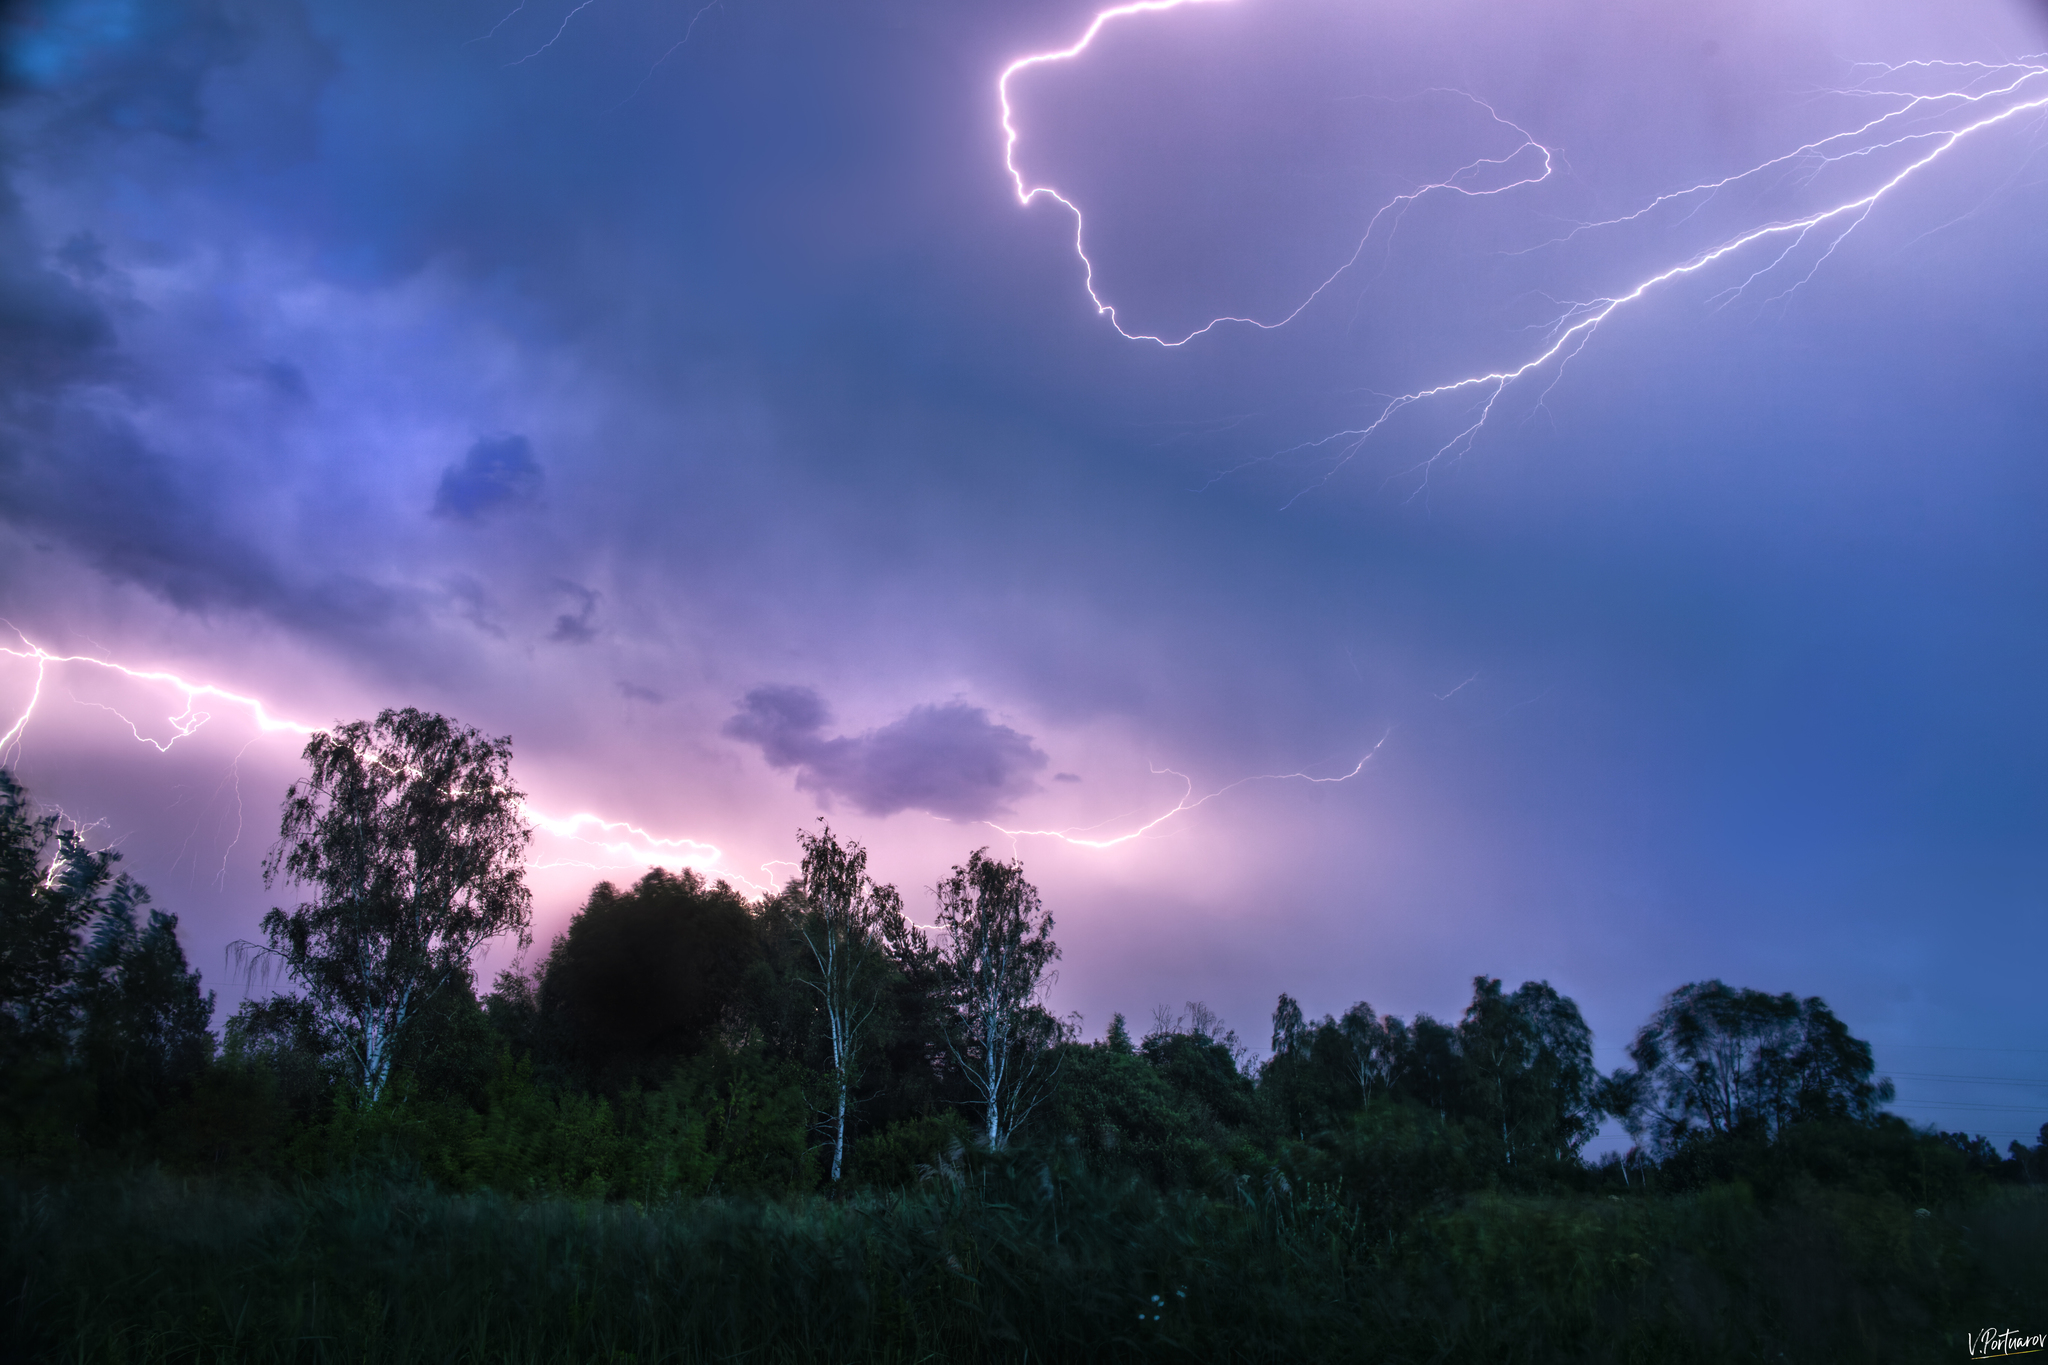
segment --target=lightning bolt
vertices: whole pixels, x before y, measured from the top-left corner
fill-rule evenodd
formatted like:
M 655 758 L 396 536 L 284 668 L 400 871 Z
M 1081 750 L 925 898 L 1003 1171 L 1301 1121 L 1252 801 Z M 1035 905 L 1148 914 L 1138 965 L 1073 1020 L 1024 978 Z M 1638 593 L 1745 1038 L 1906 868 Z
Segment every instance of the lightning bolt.
M 565 33 L 576 15 L 593 5 L 596 0 L 582 0 L 566 13 L 557 30 L 548 40 L 526 55 L 504 65 L 508 68 L 521 65 L 539 56 L 557 43 Z M 505 21 L 501 20 L 499 27 Z
M 18 758 L 23 737 L 44 696 L 49 671 L 57 666 L 95 669 L 168 690 L 183 700 L 182 709 L 168 718 L 172 737 L 159 740 L 144 734 L 138 724 L 113 707 L 88 702 L 119 717 L 138 741 L 166 753 L 180 740 L 190 738 L 212 716 L 198 707 L 203 698 L 242 711 L 261 734 L 284 733 L 310 737 L 329 728 L 278 716 L 262 700 L 210 683 L 193 682 L 169 670 L 134 667 L 94 655 L 52 653 L 15 630 L 20 647 L 0 645 L 0 655 L 31 663 L 35 672 L 27 703 L 0 739 L 0 763 L 13 764 Z M 536 827 L 555 837 L 587 846 L 613 862 L 529 862 L 530 867 L 581 866 L 596 869 L 684 866 L 711 871 L 724 857 L 717 845 L 687 837 L 658 835 L 639 826 L 586 811 L 557 815 L 527 801 L 522 813 Z M 725 874 L 753 886 L 749 879 L 727 870 Z
M 1027 207 L 1042 196 L 1062 206 L 1075 219 L 1074 250 L 1083 267 L 1084 287 L 1096 310 L 1127 340 L 1151 342 L 1166 348 L 1178 348 L 1224 324 L 1233 323 L 1274 331 L 1293 321 L 1360 260 L 1384 217 L 1398 214 L 1423 197 L 1440 192 L 1470 197 L 1488 197 L 1547 180 L 1553 172 L 1553 152 L 1480 99 L 1462 91 L 1433 90 L 1425 93 L 1454 95 L 1481 107 L 1495 123 L 1519 136 L 1520 142 L 1504 156 L 1476 158 L 1442 180 L 1419 186 L 1390 200 L 1371 216 L 1352 253 L 1289 312 L 1272 320 L 1233 315 L 1217 317 L 1177 338 L 1126 330 L 1115 307 L 1097 291 L 1095 266 L 1085 247 L 1085 218 L 1079 206 L 1052 186 L 1030 184 L 1016 160 L 1021 136 L 1009 95 L 1012 78 L 1036 66 L 1073 60 L 1086 51 L 1105 26 L 1113 20 L 1223 0 L 1139 0 L 1098 13 L 1079 39 L 1068 48 L 1025 56 L 1009 64 L 997 79 L 997 95 L 1004 141 L 1004 162 L 1019 204 Z M 1486 169 L 1503 169 L 1525 156 L 1532 152 L 1533 171 L 1505 184 L 1480 189 L 1469 182 Z
M 1730 301 L 1785 264 L 1812 238 L 1822 243 L 1816 257 L 1774 299 L 1786 296 L 1808 281 L 1884 199 L 1972 136 L 2048 109 L 2048 67 L 2030 59 L 1996 68 L 2006 81 L 1988 90 L 1957 89 L 1930 96 L 1901 91 L 1857 91 L 1900 98 L 1904 103 L 1874 119 L 1728 177 L 1664 195 L 1636 213 L 1592 228 L 1632 221 L 1662 205 L 1694 196 L 1705 196 L 1789 164 L 1798 164 L 1808 183 L 1823 169 L 1907 150 L 1905 164 L 1869 188 L 1805 214 L 1753 225 L 1644 278 L 1613 296 L 1571 303 L 1547 328 L 1537 348 L 1518 363 L 1457 378 L 1392 397 L 1366 425 L 1327 436 L 1319 444 L 1339 443 L 1343 453 L 1318 482 L 1327 482 L 1388 421 L 1408 407 L 1467 391 L 1483 397 L 1476 418 L 1408 472 L 1425 474 L 1439 459 L 1468 451 L 1508 387 L 1556 362 L 1558 371 L 1586 345 L 1603 322 L 1665 286 L 1746 254 L 1762 257 L 1744 277 L 1715 297 L 1715 303 Z M 1908 116 L 1934 105 L 1958 114 L 1957 127 L 1904 127 Z M 1911 66 L 1934 70 L 1951 64 L 1922 62 Z M 1981 70 L 1982 63 L 1954 64 Z
M 682 37 L 659 55 L 642 77 L 623 98 L 606 113 L 615 113 L 629 104 L 652 79 L 669 58 L 688 44 L 699 22 L 712 10 L 722 4 L 724 0 L 708 0 L 694 13 Z
M 1139 839 L 1176 817 L 1198 808 L 1238 787 L 1254 782 L 1299 780 L 1314 784 L 1334 784 L 1346 782 L 1358 776 L 1391 736 L 1391 729 L 1358 760 L 1352 770 L 1337 776 L 1317 777 L 1304 772 L 1281 774 L 1258 774 L 1238 779 L 1199 798 L 1193 796 L 1193 781 L 1186 775 L 1171 769 L 1153 767 L 1152 774 L 1179 777 L 1186 786 L 1181 798 L 1167 811 L 1124 833 L 1102 838 L 1083 837 L 1099 826 L 1053 830 L 1009 829 L 991 822 L 984 822 L 1013 839 L 1026 836 L 1052 838 L 1075 846 L 1099 850 L 1111 848 Z
M 1874 74 L 1855 87 L 1829 94 L 1897 102 L 1876 116 L 1730 175 L 1662 194 L 1627 215 L 1577 225 L 1567 234 L 1513 255 L 1555 246 L 1587 233 L 1643 221 L 1668 206 L 1691 202 L 1694 212 L 1720 192 L 1778 171 L 1807 186 L 1824 170 L 1879 164 L 1891 153 L 1905 163 L 1833 202 L 1807 212 L 1752 223 L 1627 285 L 1610 296 L 1570 302 L 1537 332 L 1537 343 L 1516 361 L 1387 397 L 1370 420 L 1279 454 L 1335 448 L 1337 455 L 1312 487 L 1327 482 L 1397 415 L 1410 407 L 1463 395 L 1473 399 L 1476 416 L 1408 473 L 1424 474 L 1440 459 L 1468 451 L 1508 388 L 1549 368 L 1552 384 L 1604 322 L 1670 284 L 1745 259 L 1751 269 L 1712 301 L 1725 304 L 1792 262 L 1809 242 L 1820 250 L 1773 299 L 1794 292 L 1812 276 L 1883 200 L 1967 140 L 2048 109 L 2048 54 L 1999 63 L 1927 61 L 1858 64 Z M 1472 96 L 1496 121 L 1524 138 L 1506 157 L 1477 159 L 1445 179 L 1398 197 L 1375 213 L 1356 251 L 1295 308 L 1274 321 L 1226 315 L 1175 339 L 1127 330 L 1098 287 L 1094 263 L 1086 252 L 1083 210 L 1051 185 L 1032 185 L 1017 163 L 1021 137 L 1011 100 L 1012 80 L 1035 67 L 1078 59 L 1112 21 L 1222 0 L 1140 0 L 1100 11 L 1072 45 L 1019 58 L 1003 69 L 996 83 L 1005 164 L 1019 204 L 1028 206 L 1043 196 L 1064 207 L 1075 219 L 1074 249 L 1082 264 L 1084 289 L 1098 312 L 1126 339 L 1178 347 L 1228 322 L 1271 331 L 1295 319 L 1357 262 L 1382 218 L 1427 194 L 1449 192 L 1472 196 L 1503 194 L 1548 179 L 1553 159 L 1550 149 Z M 1485 167 L 1502 167 L 1533 152 L 1534 169 L 1504 185 L 1474 190 L 1469 178 Z M 1880 82 L 1909 74 L 1948 82 L 1933 92 L 1885 88 Z
M 468 46 L 485 42 L 489 40 L 512 19 L 525 8 L 525 0 L 521 0 L 511 11 L 507 12 L 488 32 L 476 38 L 468 40 L 464 45 Z
M 195 682 L 167 669 L 135 667 L 95 655 L 53 653 L 30 640 L 10 623 L 0 622 L 14 630 L 20 647 L 0 645 L 0 655 L 34 665 L 29 699 L 0 740 L 0 767 L 15 762 L 28 727 L 42 701 L 51 668 L 86 667 L 169 690 L 182 700 L 182 708 L 168 718 L 173 734 L 162 741 L 144 734 L 140 726 L 114 707 L 88 702 L 119 717 L 136 739 L 163 754 L 194 734 L 212 715 L 197 708 L 205 697 L 245 713 L 261 734 L 285 733 L 307 737 L 327 731 L 328 727 L 275 715 L 261 699 L 211 683 Z M 521 812 L 538 830 L 593 850 L 590 858 L 528 861 L 529 869 L 579 868 L 596 871 L 678 866 L 719 873 L 759 893 L 773 889 L 729 868 L 717 868 L 724 855 L 716 845 L 694 838 L 656 834 L 636 824 L 587 811 L 555 815 L 525 799 Z M 1298 780 L 1316 784 L 1343 783 L 1359 775 L 1392 734 L 1389 730 L 1347 773 L 1323 778 L 1304 772 L 1255 775 L 1239 779 L 1197 798 L 1190 778 L 1174 770 L 1154 767 L 1153 774 L 1180 777 L 1187 789 L 1170 809 L 1121 835 L 1088 838 L 1091 829 L 1041 830 L 1011 829 L 986 822 L 1010 838 L 1045 837 L 1092 849 L 1109 849 L 1142 837 L 1171 820 L 1250 782 Z M 760 869 L 774 882 L 777 867 L 795 867 L 783 860 L 771 860 Z M 237 804 L 237 840 L 241 826 L 239 776 L 231 766 Z

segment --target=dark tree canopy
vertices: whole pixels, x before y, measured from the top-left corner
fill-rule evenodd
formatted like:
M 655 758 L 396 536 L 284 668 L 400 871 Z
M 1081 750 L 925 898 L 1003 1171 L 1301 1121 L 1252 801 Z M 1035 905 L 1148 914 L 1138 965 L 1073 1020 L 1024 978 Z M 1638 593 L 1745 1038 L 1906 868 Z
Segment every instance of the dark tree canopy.
M 1509 994 L 1497 978 L 1475 977 L 1472 1001 L 1455 1026 L 1419 1013 L 1412 1022 L 1377 1015 L 1367 1002 L 1356 1003 L 1341 1017 L 1309 1022 L 1295 1000 L 1282 994 L 1273 1015 L 1274 1054 L 1263 1070 L 1261 1088 L 1284 1126 L 1300 1137 L 1341 1127 L 1348 1116 L 1383 1100 L 1410 1105 L 1451 1124 L 1470 1125 L 1497 1145 L 1503 1163 L 1571 1162 L 1597 1129 L 1599 1113 L 1589 1030 L 1575 1005 L 1546 982 L 1527 982 Z
M 1712 980 L 1685 985 L 1670 993 L 1627 1050 L 1635 1066 L 1618 1070 L 1607 1082 L 1604 1105 L 1623 1119 L 1633 1137 L 1667 1154 L 1696 1136 L 1752 1135 L 1770 1141 L 1795 1122 L 1828 1119 L 1869 1121 L 1894 1092 L 1889 1080 L 1872 1081 L 1874 1065 L 1869 1044 L 1854 1037 L 1821 999 L 1768 994 Z
M 212 1019 L 215 995 L 201 990 L 199 973 L 190 970 L 176 935 L 177 917 L 148 907 L 148 892 L 122 877 L 101 905 L 78 963 L 75 988 L 80 1012 L 80 1046 L 83 1061 L 99 1079 L 103 1105 L 118 1105 L 141 1112 L 160 1104 L 196 1077 L 213 1056 Z M 147 909 L 146 919 L 138 925 L 136 914 Z
M 627 891 L 601 882 L 549 952 L 540 972 L 539 1004 L 546 1022 L 559 1028 L 569 1051 L 587 1073 L 633 1074 L 698 1051 L 715 1035 L 722 1017 L 736 999 L 761 950 L 748 903 L 724 881 L 708 884 L 692 870 L 672 873 L 656 868 Z
M 69 989 L 80 934 L 95 908 L 90 890 L 105 881 L 113 854 L 88 850 L 74 831 L 61 831 L 56 816 L 38 814 L 26 793 L 6 770 L 0 770 L 0 1049 L 12 1059 L 61 1045 L 68 1031 L 75 1003 Z
M 1503 992 L 1500 980 L 1482 976 L 1474 979 L 1474 997 L 1457 1029 L 1459 1049 L 1467 1062 L 1467 1104 L 1498 1128 L 1508 1162 L 1535 1156 L 1554 1161 L 1572 1158 L 1597 1131 L 1600 1113 L 1594 1096 L 1600 1078 L 1594 1068 L 1591 1033 L 1574 1001 L 1560 995 L 1548 982 L 1527 982 L 1510 995 Z
M 26 793 L 5 770 L 0 770 L 0 1060 L 13 1080 L 75 1072 L 92 1078 L 97 1121 L 118 1126 L 154 1112 L 186 1088 L 214 1056 L 210 1026 L 214 996 L 201 992 L 199 974 L 190 970 L 176 935 L 177 917 L 150 908 L 149 892 L 130 877 L 114 873 L 118 851 L 90 849 L 78 831 L 61 828 L 54 817 L 36 814 Z

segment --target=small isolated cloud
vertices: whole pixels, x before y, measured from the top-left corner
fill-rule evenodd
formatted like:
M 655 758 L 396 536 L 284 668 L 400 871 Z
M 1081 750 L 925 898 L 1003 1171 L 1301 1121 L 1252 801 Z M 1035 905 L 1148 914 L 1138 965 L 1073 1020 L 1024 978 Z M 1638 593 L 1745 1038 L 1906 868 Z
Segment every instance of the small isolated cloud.
M 573 611 L 559 615 L 549 636 L 550 641 L 579 645 L 588 644 L 596 638 L 595 614 L 600 597 L 598 593 L 568 580 L 556 580 L 556 589 L 577 604 Z
M 541 493 L 545 475 L 533 454 L 530 442 L 524 436 L 512 435 L 477 440 L 460 463 L 444 470 L 431 511 L 434 516 L 464 522 L 477 523 L 496 511 L 534 503 Z
M 1068 772 L 1059 772 L 1054 774 L 1053 781 L 1069 783 L 1078 783 L 1083 780 L 1079 775 Z
M 749 692 L 723 730 L 726 735 L 758 746 L 772 767 L 797 769 L 797 785 L 825 797 L 846 799 L 866 814 L 882 816 L 913 808 L 956 820 L 983 819 L 1006 810 L 1010 802 L 1034 789 L 1034 774 L 1047 764 L 1047 756 L 1025 735 L 992 721 L 984 709 L 959 702 L 918 706 L 890 724 L 856 736 L 827 737 L 823 732 L 831 716 L 822 698 L 811 687 L 765 686 Z
M 650 687 L 624 680 L 620 680 L 615 684 L 621 696 L 627 700 L 641 702 L 653 705 L 663 705 L 666 700 L 665 695 Z

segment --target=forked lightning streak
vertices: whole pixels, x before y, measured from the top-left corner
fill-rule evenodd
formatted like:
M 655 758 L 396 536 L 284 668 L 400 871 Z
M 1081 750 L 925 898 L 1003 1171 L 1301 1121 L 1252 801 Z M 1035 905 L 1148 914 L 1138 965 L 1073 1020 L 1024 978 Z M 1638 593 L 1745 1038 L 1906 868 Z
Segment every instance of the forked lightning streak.
M 1264 781 L 1302 781 L 1313 784 L 1339 784 L 1358 777 L 1391 736 L 1391 729 L 1362 756 L 1351 770 L 1336 776 L 1316 777 L 1304 771 L 1281 774 L 1258 774 L 1233 781 L 1199 798 L 1193 796 L 1193 779 L 1172 769 L 1152 768 L 1153 775 L 1168 775 L 1180 778 L 1186 786 L 1182 797 L 1166 812 L 1124 833 L 1107 837 L 1089 837 L 1093 827 L 1061 830 L 1041 829 L 1011 829 L 989 822 L 990 826 L 1013 839 L 1029 836 L 1050 838 L 1079 847 L 1094 849 L 1112 848 L 1144 837 L 1175 817 L 1191 811 L 1243 785 Z
M 1722 303 L 1781 270 L 1791 277 L 1773 298 L 1798 290 L 1882 201 L 1970 138 L 2048 112 L 2048 57 L 2037 55 L 2006 62 L 1914 61 L 1896 64 L 1860 64 L 1869 77 L 1836 95 L 1891 102 L 1886 111 L 1763 162 L 1690 187 L 1662 193 L 1629 214 L 1576 225 L 1570 232 L 1513 255 L 1554 247 L 1591 232 L 1646 222 L 1664 207 L 1688 203 L 1693 210 L 1739 184 L 1762 186 L 1773 172 L 1799 190 L 1808 187 L 1821 172 L 1868 173 L 1860 184 L 1814 209 L 1756 218 L 1703 249 L 1693 249 L 1603 297 L 1569 303 L 1547 326 L 1535 329 L 1538 341 L 1516 359 L 1384 398 L 1366 423 L 1281 453 L 1330 449 L 1337 454 L 1317 483 L 1325 482 L 1400 412 L 1435 400 L 1469 396 L 1477 415 L 1409 472 L 1425 474 L 1437 460 L 1469 450 L 1508 387 L 1548 369 L 1551 383 L 1605 321 L 1675 281 L 1746 261 L 1750 267 L 1714 300 Z M 1017 163 L 1021 135 L 1012 101 L 1013 80 L 1034 68 L 1081 57 L 1110 22 L 1224 0 L 1139 0 L 1100 11 L 1070 46 L 1020 57 L 1004 68 L 995 83 L 1004 161 L 1020 205 L 1050 198 L 1072 215 L 1085 292 L 1099 313 L 1125 338 L 1177 348 L 1230 322 L 1272 331 L 1296 319 L 1357 262 L 1383 216 L 1427 194 L 1446 192 L 1473 197 L 1504 194 L 1550 179 L 1553 151 L 1474 97 L 1498 123 L 1524 140 L 1504 157 L 1475 160 L 1444 180 L 1401 195 L 1372 215 L 1358 248 L 1293 310 L 1273 320 L 1220 316 L 1175 339 L 1127 329 L 1098 284 L 1096 263 L 1087 255 L 1083 209 L 1050 185 L 1032 183 Z M 1463 179 L 1482 167 L 1504 167 L 1525 154 L 1532 159 L 1531 173 L 1485 190 L 1474 189 Z M 1895 78 L 1898 85 L 1933 82 L 1935 89 L 1885 88 Z M 1800 250 L 1813 246 L 1801 269 Z
M 0 739 L 0 765 L 14 763 L 30 723 L 44 699 L 52 668 L 87 668 L 101 670 L 169 691 L 182 699 L 182 709 L 166 717 L 171 737 L 159 740 L 144 734 L 139 725 L 114 707 L 88 702 L 119 717 L 137 741 L 166 753 L 180 740 L 192 737 L 212 716 L 200 706 L 208 701 L 241 711 L 260 733 L 311 736 L 327 727 L 274 715 L 261 699 L 233 692 L 214 684 L 192 682 L 169 670 L 133 667 L 95 656 L 55 654 L 21 636 L 21 648 L 0 646 L 0 655 L 34 664 L 34 675 L 27 703 Z M 597 870 L 660 866 L 712 869 L 722 860 L 721 850 L 709 843 L 685 837 L 657 835 L 631 823 L 584 811 L 557 816 L 528 801 L 522 812 L 538 830 L 591 848 L 594 860 L 553 860 L 529 864 L 536 868 L 575 866 Z

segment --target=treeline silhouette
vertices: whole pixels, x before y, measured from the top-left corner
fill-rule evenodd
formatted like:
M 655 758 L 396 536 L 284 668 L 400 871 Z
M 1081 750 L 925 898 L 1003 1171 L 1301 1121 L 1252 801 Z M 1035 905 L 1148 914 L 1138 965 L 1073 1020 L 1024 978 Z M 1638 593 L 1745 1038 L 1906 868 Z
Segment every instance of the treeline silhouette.
M 1891 1114 L 1869 1050 L 1822 1002 L 1701 982 L 1674 989 L 1604 1077 L 1577 1005 L 1548 984 L 1478 977 L 1458 1019 L 1382 1017 L 1366 1003 L 1317 1021 L 1282 994 L 1262 1061 L 1200 1002 L 1085 1040 L 1042 999 L 1057 952 L 1052 917 L 1017 863 L 977 850 L 938 881 L 931 933 L 867 873 L 865 851 L 822 826 L 800 833 L 801 873 L 755 899 L 688 871 L 599 884 L 531 970 L 475 980 L 475 950 L 494 936 L 531 942 L 510 746 L 438 716 L 402 710 L 314 737 L 265 873 L 308 899 L 270 912 L 241 952 L 246 971 L 278 986 L 210 1031 L 215 1006 L 147 892 L 0 772 L 0 1138 L 14 1335 L 53 1356 L 151 1359 L 766 1358 L 1437 1358 L 1452 1346 L 1536 1359 L 1920 1358 L 1962 1347 L 1967 1315 L 2048 1304 L 2048 1148 L 1921 1129 Z M 1581 1156 L 1608 1114 L 1634 1138 L 1627 1155 Z

